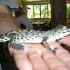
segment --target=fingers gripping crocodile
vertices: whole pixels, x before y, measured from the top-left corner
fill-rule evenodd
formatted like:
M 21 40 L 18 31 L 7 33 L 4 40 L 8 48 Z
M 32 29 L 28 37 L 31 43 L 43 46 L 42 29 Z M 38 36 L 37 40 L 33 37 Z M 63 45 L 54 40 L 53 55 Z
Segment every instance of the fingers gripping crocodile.
M 66 36 L 70 34 L 70 28 L 68 28 L 65 26 L 60 25 L 55 28 L 51 30 L 46 31 L 42 31 L 30 30 L 26 30 L 28 29 L 24 30 L 20 29 L 22 30 L 14 30 L 2 35 L 0 35 L 0 42 L 10 41 L 11 43 L 12 48 L 18 49 L 16 50 L 23 49 L 23 51 L 25 47 L 23 43 L 23 46 L 22 44 L 18 44 L 15 42 L 19 42 L 30 43 L 41 43 L 42 42 L 47 49 L 51 52 L 53 53 L 56 52 L 56 48 L 52 49 L 50 47 L 47 42 L 54 41 L 55 41 Z

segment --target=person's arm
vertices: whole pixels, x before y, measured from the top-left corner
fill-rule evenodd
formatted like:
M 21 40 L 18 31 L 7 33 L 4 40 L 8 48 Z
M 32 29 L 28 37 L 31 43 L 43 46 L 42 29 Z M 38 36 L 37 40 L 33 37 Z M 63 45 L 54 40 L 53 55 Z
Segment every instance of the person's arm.
M 5 5 L 0 5 L 0 14 L 3 13 L 10 14 L 10 13 L 7 6 Z
M 12 17 L 8 9 L 7 5 L 0 5 L 0 34 L 3 34 L 12 30 L 16 29 L 20 29 L 20 28 L 17 23 L 14 17 Z

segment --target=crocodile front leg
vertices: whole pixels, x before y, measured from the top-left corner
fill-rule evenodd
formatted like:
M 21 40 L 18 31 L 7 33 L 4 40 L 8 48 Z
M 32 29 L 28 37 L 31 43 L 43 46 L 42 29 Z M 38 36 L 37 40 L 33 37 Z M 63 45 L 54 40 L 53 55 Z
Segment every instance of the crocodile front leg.
M 43 41 L 42 42 L 44 45 L 50 52 L 55 54 L 57 49 L 58 48 L 50 49 L 52 48 L 48 45 L 47 41 L 47 37 L 43 37 Z

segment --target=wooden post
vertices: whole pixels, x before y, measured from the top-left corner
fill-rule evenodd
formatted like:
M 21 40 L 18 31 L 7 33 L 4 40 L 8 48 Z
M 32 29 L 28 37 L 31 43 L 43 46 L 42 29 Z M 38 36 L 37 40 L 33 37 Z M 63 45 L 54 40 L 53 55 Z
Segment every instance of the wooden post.
M 50 0 L 51 8 L 51 29 L 59 25 L 67 25 L 67 21 L 66 12 L 66 0 Z

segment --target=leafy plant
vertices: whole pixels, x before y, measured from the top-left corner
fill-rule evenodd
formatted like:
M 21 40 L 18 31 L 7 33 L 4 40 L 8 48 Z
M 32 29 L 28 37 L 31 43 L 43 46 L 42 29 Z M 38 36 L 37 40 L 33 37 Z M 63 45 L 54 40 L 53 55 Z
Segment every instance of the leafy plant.
M 70 4 L 67 4 L 67 18 L 70 18 Z

